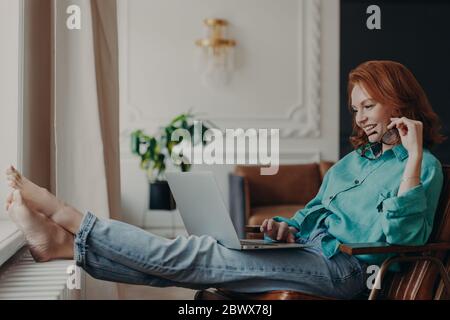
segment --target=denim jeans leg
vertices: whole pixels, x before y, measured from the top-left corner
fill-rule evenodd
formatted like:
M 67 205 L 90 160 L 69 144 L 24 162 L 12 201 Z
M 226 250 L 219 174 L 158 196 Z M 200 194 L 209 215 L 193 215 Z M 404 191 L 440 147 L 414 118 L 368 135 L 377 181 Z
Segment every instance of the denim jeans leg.
M 88 235 L 93 226 L 96 219 L 93 215 L 87 214 L 84 218 L 74 244 L 75 248 L 74 248 L 76 263 L 84 269 L 88 274 L 97 279 L 122 283 L 141 285 L 147 285 L 155 287 L 184 287 L 183 283 L 174 282 L 170 280 L 140 272 L 116 262 L 112 261 L 97 254 L 91 250 L 89 248 L 85 243 Z M 206 286 L 196 285 L 188 287 L 194 289 L 204 289 Z
M 101 263 L 116 264 L 155 278 L 170 280 L 172 284 L 185 287 L 220 287 L 243 292 L 254 292 L 285 289 L 341 298 L 349 298 L 363 290 L 363 270 L 355 258 L 340 253 L 331 259 L 326 258 L 316 249 L 291 249 L 242 251 L 228 249 L 209 236 L 178 237 L 172 240 L 162 238 L 133 226 L 113 220 L 99 220 L 89 212 L 83 220 L 75 242 L 77 263 L 86 269 L 95 268 Z M 96 261 L 87 252 L 91 252 L 105 259 L 100 262 Z M 145 284 L 145 277 L 141 277 L 141 284 Z
M 129 284 L 144 285 L 155 287 L 182 287 L 199 290 L 208 288 L 210 286 L 190 284 L 188 285 L 141 272 L 135 270 L 112 261 L 100 256 L 90 251 L 86 252 L 88 263 L 84 268 L 85 271 L 94 278 L 102 280 Z

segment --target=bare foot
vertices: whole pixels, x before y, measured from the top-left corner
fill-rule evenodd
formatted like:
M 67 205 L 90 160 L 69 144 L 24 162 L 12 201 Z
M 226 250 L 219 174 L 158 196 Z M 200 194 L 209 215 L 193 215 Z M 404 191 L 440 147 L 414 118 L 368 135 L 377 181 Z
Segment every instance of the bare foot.
M 20 190 L 22 196 L 25 203 L 31 210 L 36 211 L 43 213 L 49 217 L 60 209 L 65 204 L 60 201 L 46 189 L 39 186 L 35 184 L 29 180 L 25 177 L 12 166 L 6 170 L 7 179 L 9 186 L 17 190 Z
M 19 228 L 24 234 L 32 256 L 37 262 L 43 262 L 55 259 L 73 259 L 73 244 L 74 238 L 71 234 L 39 212 L 33 212 L 23 203 L 20 191 L 16 190 L 13 195 L 8 197 L 8 201 L 7 206 L 9 215 Z
M 53 221 L 73 234 L 77 232 L 83 216 L 83 214 L 58 199 L 46 189 L 35 184 L 22 175 L 12 165 L 6 172 L 9 186 L 20 191 L 21 195 L 26 206 L 30 208 L 34 212 L 39 212 L 44 214 Z M 11 196 L 8 197 L 7 202 L 11 202 Z

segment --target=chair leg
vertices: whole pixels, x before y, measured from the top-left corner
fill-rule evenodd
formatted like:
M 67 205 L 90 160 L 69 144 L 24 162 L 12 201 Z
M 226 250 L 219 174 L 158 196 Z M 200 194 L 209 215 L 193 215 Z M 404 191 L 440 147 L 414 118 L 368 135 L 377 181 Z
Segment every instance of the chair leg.
M 368 300 L 376 300 L 379 293 L 384 276 L 388 269 L 395 259 L 396 258 L 392 257 L 387 259 L 383 262 L 383 263 L 376 277 L 375 284 L 370 293 Z

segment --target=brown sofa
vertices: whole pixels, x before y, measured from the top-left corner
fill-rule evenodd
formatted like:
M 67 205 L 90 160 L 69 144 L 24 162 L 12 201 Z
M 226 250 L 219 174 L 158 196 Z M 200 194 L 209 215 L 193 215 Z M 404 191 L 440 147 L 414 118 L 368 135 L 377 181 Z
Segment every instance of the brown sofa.
M 245 234 L 245 225 L 260 225 L 265 219 L 277 216 L 292 217 L 297 211 L 305 206 L 318 192 L 326 171 L 335 163 L 322 161 L 324 162 L 317 163 L 292 165 L 280 165 L 278 173 L 272 176 L 262 176 L 260 173 L 261 166 L 236 166 L 234 172 L 230 174 L 229 179 L 230 193 L 230 211 L 232 219 L 238 233 L 241 238 L 251 238 L 251 235 Z

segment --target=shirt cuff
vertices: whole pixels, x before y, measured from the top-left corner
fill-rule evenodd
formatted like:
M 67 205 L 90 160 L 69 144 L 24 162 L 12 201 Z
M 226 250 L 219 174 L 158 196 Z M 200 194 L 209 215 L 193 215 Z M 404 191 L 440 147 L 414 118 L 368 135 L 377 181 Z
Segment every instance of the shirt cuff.
M 416 214 L 425 211 L 427 207 L 427 202 L 424 187 L 420 184 L 410 189 L 401 195 L 392 197 L 386 198 L 382 201 L 382 210 L 386 212 L 387 218 L 393 218 Z
M 300 226 L 298 224 L 295 220 L 279 216 L 276 216 L 272 218 L 275 221 L 281 223 L 279 222 L 284 222 L 288 224 L 288 226 L 296 228 L 298 230 L 300 230 Z

